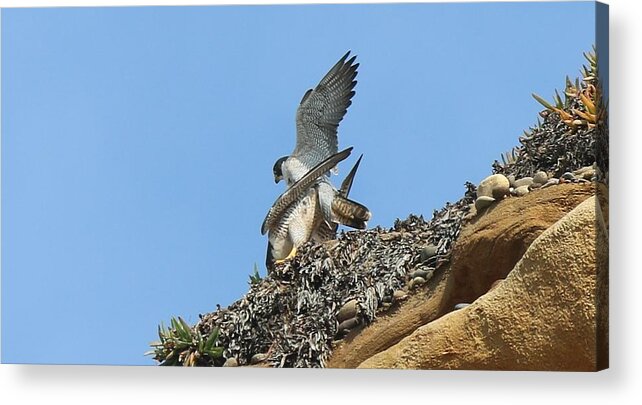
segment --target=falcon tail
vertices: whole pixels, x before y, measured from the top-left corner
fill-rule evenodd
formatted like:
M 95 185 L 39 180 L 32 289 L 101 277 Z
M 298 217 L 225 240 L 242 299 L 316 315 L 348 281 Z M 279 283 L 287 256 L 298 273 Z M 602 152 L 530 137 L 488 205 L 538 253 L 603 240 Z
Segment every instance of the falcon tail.
M 365 229 L 367 226 L 367 222 L 371 217 L 371 213 L 368 208 L 361 204 L 340 195 L 336 195 L 332 202 L 332 210 L 342 225 L 348 226 L 357 229 Z

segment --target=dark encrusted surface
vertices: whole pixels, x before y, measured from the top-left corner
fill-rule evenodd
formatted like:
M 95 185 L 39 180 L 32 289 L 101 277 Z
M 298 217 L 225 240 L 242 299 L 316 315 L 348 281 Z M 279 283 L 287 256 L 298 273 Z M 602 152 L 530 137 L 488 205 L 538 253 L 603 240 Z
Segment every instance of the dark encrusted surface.
M 517 178 L 531 176 L 538 171 L 548 172 L 553 177 L 559 177 L 564 173 L 586 166 L 592 165 L 596 160 L 596 128 L 581 128 L 574 131 L 565 124 L 557 113 L 545 110 L 541 114 L 544 120 L 540 126 L 532 128 L 530 134 L 520 137 L 521 146 L 514 149 L 515 161 L 504 165 L 496 160 L 493 165 L 493 172 L 507 175 L 512 174 Z

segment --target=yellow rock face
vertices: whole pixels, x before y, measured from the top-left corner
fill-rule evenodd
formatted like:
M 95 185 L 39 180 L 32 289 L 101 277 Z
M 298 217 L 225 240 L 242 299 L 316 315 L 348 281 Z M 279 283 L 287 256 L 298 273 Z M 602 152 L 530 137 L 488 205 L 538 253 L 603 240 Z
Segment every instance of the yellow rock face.
M 448 314 L 419 328 L 396 344 L 362 362 L 360 368 L 539 370 L 594 371 L 608 366 L 608 231 L 600 205 L 595 197 L 590 197 L 583 202 L 536 238 L 503 282 L 465 308 Z

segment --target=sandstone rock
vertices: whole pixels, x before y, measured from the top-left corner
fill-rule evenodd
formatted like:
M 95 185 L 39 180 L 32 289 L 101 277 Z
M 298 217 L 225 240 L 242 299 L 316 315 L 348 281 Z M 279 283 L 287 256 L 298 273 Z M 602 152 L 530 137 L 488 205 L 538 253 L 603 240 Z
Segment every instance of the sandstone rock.
M 594 188 L 571 183 L 561 185 L 521 197 L 498 202 L 496 207 L 484 215 L 476 217 L 475 221 L 464 227 L 453 249 L 451 267 L 452 297 L 449 297 L 451 306 L 459 302 L 472 302 L 480 296 L 488 291 L 493 282 L 506 277 L 536 237 L 587 198 L 595 194 Z
M 509 193 L 510 183 L 508 179 L 505 175 L 500 174 L 496 174 L 488 177 L 481 181 L 477 189 L 477 193 L 478 197 L 484 196 L 488 197 L 492 197 L 496 199 L 500 199 Z
M 418 293 L 413 292 L 400 301 L 397 309 L 383 314 L 356 335 L 334 347 L 332 355 L 325 366 L 332 368 L 355 368 L 372 356 L 389 348 L 422 326 L 452 311 L 454 306 L 459 303 L 473 302 L 488 291 L 497 280 L 505 278 L 536 237 L 576 206 L 594 193 L 594 188 L 575 184 L 565 184 L 516 198 L 507 199 L 497 202 L 493 210 L 476 217 L 463 228 L 452 252 L 451 263 L 441 270 L 435 271 L 432 282 Z M 597 194 L 607 196 L 607 191 Z M 403 295 L 403 290 L 394 294 Z M 604 216 L 609 215 L 605 209 Z
M 452 312 L 418 329 L 395 345 L 363 362 L 359 368 L 529 370 L 591 371 L 608 366 L 608 233 L 600 206 L 595 197 L 590 197 L 541 234 L 531 245 L 503 282 L 462 310 Z
M 495 288 L 500 285 L 503 280 L 504 279 L 499 279 L 492 283 L 489 289 L 489 291 L 491 291 Z

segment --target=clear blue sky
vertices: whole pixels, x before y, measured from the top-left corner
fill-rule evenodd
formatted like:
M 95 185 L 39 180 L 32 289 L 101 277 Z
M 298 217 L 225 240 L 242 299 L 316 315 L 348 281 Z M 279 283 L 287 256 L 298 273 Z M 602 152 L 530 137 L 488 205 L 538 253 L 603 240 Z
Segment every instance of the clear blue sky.
M 271 168 L 276 159 L 291 152 L 295 141 L 294 113 L 300 99 L 347 50 L 353 50 L 361 63 L 355 97 L 339 130 L 339 147 L 355 146 L 353 155 L 340 166 L 338 184 L 361 152 L 364 156 L 351 195 L 372 210 L 371 226 L 391 226 L 396 218 L 415 213 L 430 217 L 433 210 L 462 197 L 464 181 L 477 182 L 490 173 L 492 161 L 517 144 L 521 131 L 535 122 L 540 106 L 529 96 L 533 91 L 550 99 L 554 89 L 563 87 L 565 74 L 574 78 L 594 40 L 594 3 L 483 3 L 403 5 L 2 9 L 2 363 L 155 364 L 144 355 L 159 323 L 179 314 L 192 323 L 219 304 L 226 306 L 244 295 L 255 262 L 263 269 L 267 239 L 259 233 L 264 214 L 284 187 L 273 183 Z

